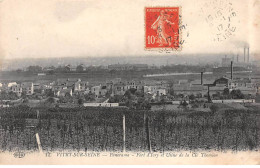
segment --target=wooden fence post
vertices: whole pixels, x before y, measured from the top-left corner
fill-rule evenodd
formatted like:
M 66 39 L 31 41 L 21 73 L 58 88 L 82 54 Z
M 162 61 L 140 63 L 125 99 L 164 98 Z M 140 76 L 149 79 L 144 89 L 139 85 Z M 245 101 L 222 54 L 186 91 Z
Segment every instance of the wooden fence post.
M 126 146 L 125 142 L 126 138 L 125 131 L 125 114 L 123 114 L 123 152 L 126 152 L 126 147 L 125 144 Z
M 147 141 L 148 148 L 149 152 L 152 152 L 151 143 L 150 134 L 149 123 L 149 119 L 147 115 L 146 120 L 146 125 L 145 123 L 146 127 Z
M 39 117 L 39 110 L 36 110 L 37 115 L 37 119 L 39 119 L 40 115 Z
M 38 146 L 38 148 L 41 154 L 43 152 L 42 149 L 41 143 L 40 142 L 40 138 L 38 133 L 36 133 L 36 139 Z

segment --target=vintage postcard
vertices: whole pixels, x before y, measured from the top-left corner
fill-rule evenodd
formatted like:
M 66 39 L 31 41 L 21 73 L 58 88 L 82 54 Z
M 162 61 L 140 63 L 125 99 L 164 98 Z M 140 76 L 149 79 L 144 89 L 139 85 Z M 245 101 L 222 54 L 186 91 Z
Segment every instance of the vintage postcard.
M 151 165 L 158 164 L 205 164 L 216 165 L 239 164 L 260 164 L 260 53 L 259 46 L 260 0 L 112 0 L 0 0 L 0 164 L 93 164 L 97 165 L 104 164 L 131 164 Z

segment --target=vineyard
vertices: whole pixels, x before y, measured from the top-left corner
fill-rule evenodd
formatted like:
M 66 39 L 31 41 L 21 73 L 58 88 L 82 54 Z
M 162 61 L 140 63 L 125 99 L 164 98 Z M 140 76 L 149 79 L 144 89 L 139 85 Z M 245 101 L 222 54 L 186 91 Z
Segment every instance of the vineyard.
M 108 108 L 90 107 L 86 108 L 82 107 L 74 108 L 32 108 L 25 106 L 0 108 L 0 148 L 1 152 L 7 151 L 24 150 L 33 151 L 38 149 L 36 141 L 35 134 L 39 134 L 42 147 L 44 151 L 70 150 L 77 151 L 123 151 L 123 124 L 122 119 L 125 114 L 125 119 L 126 151 L 148 151 L 150 146 L 152 151 L 160 152 L 167 151 L 192 150 L 215 150 L 219 151 L 230 150 L 238 151 L 243 150 L 259 150 L 260 126 L 260 118 L 258 110 L 225 110 L 214 112 L 195 112 L 153 111 L 133 110 L 125 108 Z

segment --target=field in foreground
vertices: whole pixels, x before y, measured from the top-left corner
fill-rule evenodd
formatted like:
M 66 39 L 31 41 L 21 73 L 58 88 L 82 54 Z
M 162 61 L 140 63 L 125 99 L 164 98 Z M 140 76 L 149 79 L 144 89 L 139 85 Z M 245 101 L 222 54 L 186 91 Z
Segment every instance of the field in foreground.
M 243 150 L 259 150 L 260 126 L 260 117 L 258 109 L 238 110 L 227 109 L 225 110 L 220 110 L 214 113 L 210 112 L 201 112 L 189 111 L 185 112 L 163 111 L 159 111 L 153 112 L 149 111 L 131 110 L 124 108 L 71 108 L 30 108 L 26 106 L 21 106 L 17 107 L 5 108 L 0 109 L 0 148 L 1 152 L 7 151 L 26 150 L 38 150 L 36 141 L 35 134 L 39 133 L 40 138 L 43 150 L 50 151 L 65 150 L 82 151 L 122 151 L 123 147 L 123 124 L 122 119 L 124 114 L 126 119 L 126 151 L 148 151 L 148 139 L 150 139 L 152 150 L 156 152 L 186 150 L 215 150 L 219 151 L 230 150 L 238 151 Z M 37 120 L 37 109 L 40 112 Z

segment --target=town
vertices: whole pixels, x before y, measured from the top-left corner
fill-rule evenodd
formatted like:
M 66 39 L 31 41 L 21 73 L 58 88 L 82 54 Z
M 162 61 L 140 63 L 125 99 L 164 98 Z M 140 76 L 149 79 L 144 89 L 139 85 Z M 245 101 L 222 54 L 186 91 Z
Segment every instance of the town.
M 113 64 L 106 67 L 95 67 L 91 66 L 87 67 L 81 64 L 75 67 L 68 65 L 53 67 L 30 66 L 24 71 L 19 69 L 13 72 L 15 75 L 27 77 L 35 77 L 26 81 L 9 81 L 0 83 L 0 98 L 2 107 L 8 107 L 22 104 L 26 104 L 34 107 L 40 105 L 67 107 L 80 106 L 95 106 L 116 107 L 121 106 L 138 109 L 150 109 L 152 105 L 179 105 L 179 107 L 196 107 L 200 106 L 207 107 L 207 103 L 254 103 L 259 101 L 260 86 L 259 67 L 252 65 L 249 61 L 249 55 L 244 55 L 244 62 L 239 62 L 239 58 L 235 59 L 226 56 L 222 58 L 221 66 L 216 68 L 211 68 L 208 66 L 201 67 L 180 65 L 170 65 L 158 67 L 145 64 Z M 86 78 L 88 75 L 97 78 Z

